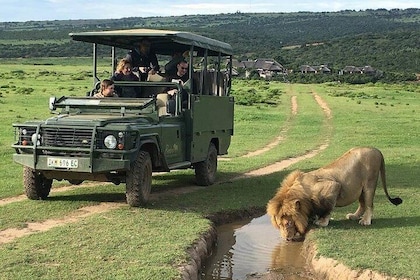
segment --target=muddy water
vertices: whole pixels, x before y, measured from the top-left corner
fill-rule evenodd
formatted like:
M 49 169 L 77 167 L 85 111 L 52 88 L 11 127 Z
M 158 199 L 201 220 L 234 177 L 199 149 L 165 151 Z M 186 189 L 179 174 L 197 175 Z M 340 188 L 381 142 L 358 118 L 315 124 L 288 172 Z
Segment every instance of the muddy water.
M 207 261 L 201 274 L 201 280 L 231 280 L 236 279 L 240 280 L 263 279 L 304 280 L 313 279 L 308 272 L 304 269 L 305 261 L 304 257 L 301 253 L 302 247 L 302 243 L 298 242 L 285 242 L 279 235 L 278 230 L 274 229 L 269 220 L 269 216 L 265 215 L 255 219 L 224 225 L 217 228 L 218 237 L 217 246 L 214 250 L 212 257 Z

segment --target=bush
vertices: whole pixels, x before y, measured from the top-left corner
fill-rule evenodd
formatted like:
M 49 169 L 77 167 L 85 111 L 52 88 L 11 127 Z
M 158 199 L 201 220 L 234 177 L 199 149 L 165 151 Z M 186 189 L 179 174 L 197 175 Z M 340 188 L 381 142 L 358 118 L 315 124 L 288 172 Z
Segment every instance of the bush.
M 232 88 L 231 94 L 235 97 L 235 103 L 241 105 L 249 106 L 257 104 L 261 104 L 276 105 L 280 103 L 281 90 L 277 89 L 274 89 L 268 85 L 271 83 L 267 81 L 257 80 L 246 81 L 234 80 L 238 85 Z
M 31 94 L 34 90 L 33 88 L 28 88 L 23 87 L 19 88 L 16 88 L 15 93 L 18 94 L 22 94 L 27 95 Z

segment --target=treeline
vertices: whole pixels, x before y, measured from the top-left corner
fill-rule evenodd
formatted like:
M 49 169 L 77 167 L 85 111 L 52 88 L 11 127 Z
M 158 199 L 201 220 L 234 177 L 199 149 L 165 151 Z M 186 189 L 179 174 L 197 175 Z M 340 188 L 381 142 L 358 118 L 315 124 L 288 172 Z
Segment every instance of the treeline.
M 91 44 L 70 41 L 68 33 L 73 32 L 134 28 L 152 28 L 190 31 L 230 43 L 235 51 L 235 57 L 240 60 L 263 58 L 273 58 L 288 69 L 298 70 L 302 64 L 317 65 L 324 64 L 333 69 L 340 69 L 348 65 L 362 66 L 369 65 L 385 73 L 413 74 L 419 72 L 420 60 L 420 9 L 395 9 L 391 10 L 380 9 L 361 11 L 348 10 L 337 12 L 313 13 L 309 12 L 289 13 L 241 13 L 209 15 L 196 15 L 177 17 L 124 18 L 118 19 L 11 22 L 0 23 L 0 57 L 5 58 L 30 57 L 58 57 L 91 56 Z M 99 54 L 108 55 L 110 50 L 101 49 Z
M 304 45 L 298 47 L 276 52 L 275 57 L 279 62 L 289 66 L 292 69 L 298 69 L 302 65 L 326 65 L 335 73 L 346 66 L 371 66 L 383 72 L 420 73 L 420 29 L 413 31 L 393 31 L 382 34 L 365 34 L 354 36 L 348 36 L 338 39 L 334 39 L 322 44 Z

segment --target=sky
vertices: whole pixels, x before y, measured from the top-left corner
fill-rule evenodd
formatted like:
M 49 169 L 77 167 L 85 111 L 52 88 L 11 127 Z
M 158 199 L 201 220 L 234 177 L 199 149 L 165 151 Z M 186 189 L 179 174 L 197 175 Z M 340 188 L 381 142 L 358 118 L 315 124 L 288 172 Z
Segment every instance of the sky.
M 53 20 L 84 19 L 108 19 L 128 17 L 178 16 L 182 15 L 213 14 L 241 12 L 245 13 L 254 12 L 260 13 L 267 12 L 297 12 L 301 11 L 322 12 L 330 12 L 344 10 L 361 10 L 382 8 L 387 9 L 393 9 L 420 8 L 420 0 L 305 0 L 223 0 L 203 0 L 199 1 L 175 0 L 158 0 L 152 1 L 142 0 L 124 0 L 120 1 L 114 0 L 26 0 L 22 1 L 10 0 L 0 0 L 0 22 L 13 22 Z

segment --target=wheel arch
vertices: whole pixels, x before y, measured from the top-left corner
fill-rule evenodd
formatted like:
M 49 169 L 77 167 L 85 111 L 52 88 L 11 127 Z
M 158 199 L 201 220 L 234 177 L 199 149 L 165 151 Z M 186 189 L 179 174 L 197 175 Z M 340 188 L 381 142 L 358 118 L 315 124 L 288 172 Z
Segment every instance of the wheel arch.
M 210 143 L 213 143 L 216 148 L 216 149 L 219 155 L 220 146 L 219 145 L 219 138 L 215 137 L 216 138 L 212 138 L 210 141 Z
M 151 138 L 146 138 L 141 140 L 140 142 L 140 146 L 139 151 L 144 151 L 148 152 L 151 158 L 153 170 L 154 169 L 161 167 L 164 163 L 162 158 L 161 151 L 159 143 L 159 140 L 155 137 L 149 137 Z

